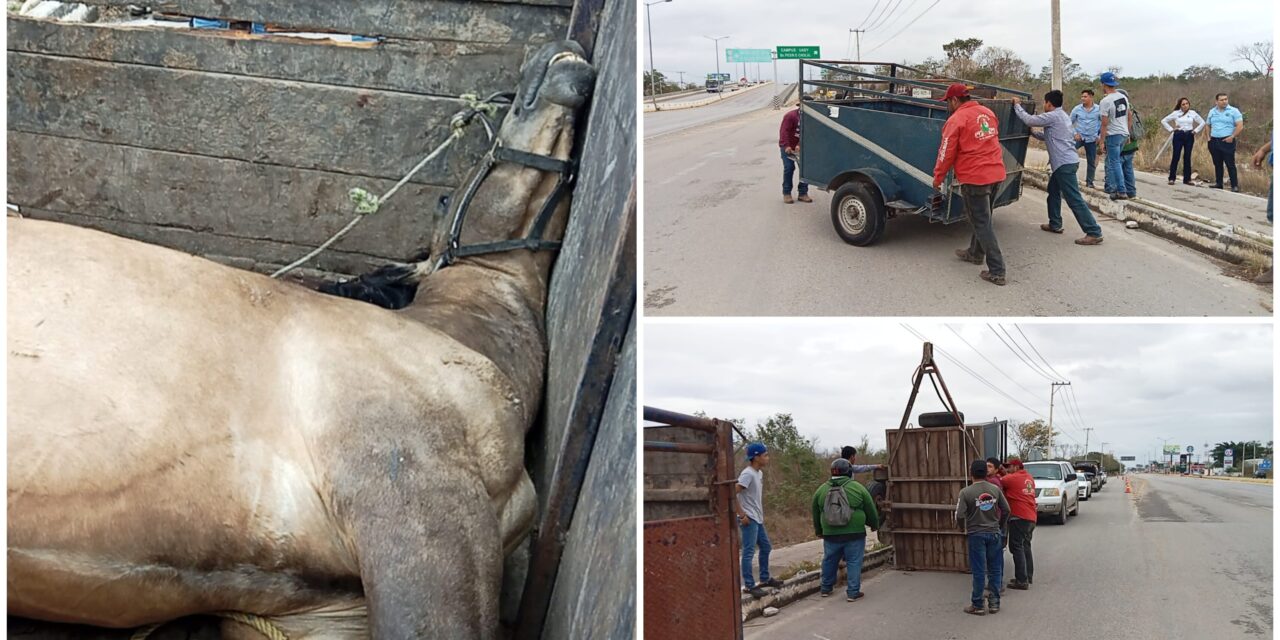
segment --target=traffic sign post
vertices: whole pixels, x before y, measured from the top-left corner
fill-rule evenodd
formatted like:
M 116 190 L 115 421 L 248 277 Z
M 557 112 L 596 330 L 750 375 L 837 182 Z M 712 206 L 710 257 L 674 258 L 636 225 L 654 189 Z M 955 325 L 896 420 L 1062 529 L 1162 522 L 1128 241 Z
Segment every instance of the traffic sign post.
M 1225 449 L 1224 454 L 1224 470 L 1233 466 L 1234 457 L 1233 456 L 1233 449 Z

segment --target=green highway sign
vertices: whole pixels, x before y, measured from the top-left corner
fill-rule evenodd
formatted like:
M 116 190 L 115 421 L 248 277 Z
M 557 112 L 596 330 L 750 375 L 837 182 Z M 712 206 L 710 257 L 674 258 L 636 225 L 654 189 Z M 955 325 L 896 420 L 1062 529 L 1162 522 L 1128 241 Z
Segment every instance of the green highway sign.
M 767 49 L 725 49 L 727 63 L 768 63 L 772 61 L 772 51 Z
M 776 46 L 778 59 L 816 59 L 820 58 L 820 50 L 818 46 Z

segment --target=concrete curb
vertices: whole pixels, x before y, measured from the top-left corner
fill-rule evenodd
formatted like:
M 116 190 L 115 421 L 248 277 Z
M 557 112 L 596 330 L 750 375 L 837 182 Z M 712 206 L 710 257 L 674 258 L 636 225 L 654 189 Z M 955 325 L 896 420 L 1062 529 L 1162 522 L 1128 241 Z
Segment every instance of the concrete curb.
M 660 105 L 657 109 L 651 101 L 644 104 L 644 112 L 669 111 L 685 109 L 703 106 L 727 99 L 723 94 L 719 94 L 718 96 L 691 102 L 680 102 L 668 105 Z M 767 86 L 772 86 L 771 82 L 752 86 L 732 93 L 729 97 L 746 93 Z
M 1241 478 L 1225 476 L 1190 476 L 1200 479 L 1207 479 L 1249 483 L 1258 484 L 1274 484 L 1274 479 Z
M 760 600 L 744 594 L 742 612 L 744 622 L 762 616 L 766 607 L 781 607 L 820 591 L 821 573 L 815 570 L 797 576 L 785 581 L 784 586 Z M 893 546 L 865 553 L 862 569 L 863 573 L 886 564 L 892 558 Z M 843 579 L 844 572 L 842 568 L 837 577 L 837 591 L 843 594 Z
M 1219 222 L 1210 218 L 1139 198 L 1125 201 L 1112 201 L 1101 190 L 1081 189 L 1084 199 L 1094 211 L 1121 221 L 1135 220 L 1142 230 L 1233 264 L 1253 263 L 1269 269 L 1272 265 L 1272 240 L 1265 235 L 1240 227 Z M 1041 190 L 1047 190 L 1048 174 L 1034 169 L 1023 169 L 1027 184 Z

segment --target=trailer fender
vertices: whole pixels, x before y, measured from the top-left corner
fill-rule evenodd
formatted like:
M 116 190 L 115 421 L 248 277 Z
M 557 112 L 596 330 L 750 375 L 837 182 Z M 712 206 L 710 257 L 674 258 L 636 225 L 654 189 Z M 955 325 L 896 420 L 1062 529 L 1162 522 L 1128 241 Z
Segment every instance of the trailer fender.
M 837 190 L 846 183 L 855 181 L 867 184 L 873 188 L 881 198 L 882 203 L 887 203 L 901 198 L 901 188 L 886 172 L 873 168 L 866 168 L 847 171 L 836 176 L 827 187 L 829 191 Z

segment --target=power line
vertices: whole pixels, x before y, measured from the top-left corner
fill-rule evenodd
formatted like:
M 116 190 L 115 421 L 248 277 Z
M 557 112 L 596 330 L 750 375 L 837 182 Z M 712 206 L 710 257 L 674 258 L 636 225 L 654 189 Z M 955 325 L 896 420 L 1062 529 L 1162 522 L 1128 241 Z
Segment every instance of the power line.
M 903 0 L 899 0 L 890 7 L 887 0 L 886 7 L 887 11 L 882 11 L 880 15 L 868 28 L 868 30 L 876 29 L 884 23 L 888 16 L 890 16 L 901 4 Z
M 865 25 L 870 18 L 871 14 L 875 12 L 876 8 L 879 6 L 880 0 L 876 0 L 876 2 L 872 8 L 864 19 L 863 23 L 856 29 L 861 31 Z
M 1017 351 L 1014 348 L 989 322 L 987 326 L 1006 347 L 1022 362 L 1035 373 L 1043 377 L 1050 382 L 1054 382 L 1058 380 L 1042 371 L 1033 365 Z
M 928 12 L 942 0 L 935 0 L 934 2 L 900 30 L 892 35 L 886 40 L 880 44 L 868 51 L 868 53 L 874 52 L 876 50 L 891 41 L 911 26 Z
M 1021 345 L 1007 330 L 1003 325 L 996 325 L 997 327 L 1021 353 L 1025 356 L 1027 361 L 1039 372 L 1050 379 L 1064 380 L 1064 378 L 1056 377 L 1049 373 L 1037 363 L 1031 357 L 1027 350 L 1023 349 Z
M 918 0 L 911 0 L 911 3 L 907 5 L 903 11 L 899 13 L 891 20 L 884 25 L 885 28 L 891 28 L 902 16 L 907 14 Z
M 1029 339 L 1022 331 L 1018 324 L 1014 323 L 1015 328 L 1031 348 L 1032 350 L 1048 368 L 1049 371 L 1056 375 L 1062 380 L 1068 379 L 1053 368 L 1039 351 L 1035 348 L 1033 343 Z
M 1003 375 L 1021 389 L 1039 400 L 1040 396 L 1036 393 L 1024 387 L 982 354 L 979 350 L 966 340 L 949 325 L 944 325 L 959 339 L 996 370 Z
M 1041 418 L 1046 417 L 1042 414 L 1011 396 L 979 374 L 974 371 L 954 356 L 948 353 L 940 347 L 935 345 L 935 350 L 965 372 L 995 392 Z M 903 322 L 903 327 L 924 342 L 932 342 L 922 334 Z

